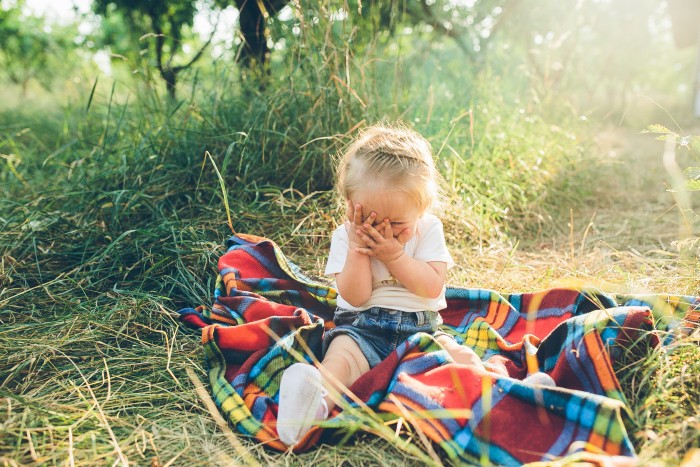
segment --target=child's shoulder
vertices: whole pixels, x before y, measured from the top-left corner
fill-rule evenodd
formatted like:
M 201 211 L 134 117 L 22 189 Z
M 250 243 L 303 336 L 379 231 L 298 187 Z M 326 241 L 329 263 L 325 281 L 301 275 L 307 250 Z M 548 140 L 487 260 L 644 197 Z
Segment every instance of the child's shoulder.
M 334 237 L 341 236 L 347 236 L 347 231 L 344 222 L 340 222 L 334 230 L 333 229 L 332 236 Z
M 423 214 L 424 215 L 420 218 L 420 222 L 423 227 L 427 228 L 431 226 L 440 225 L 442 225 L 442 221 L 435 215 L 429 212 L 427 212 Z
M 435 215 L 431 213 L 425 213 L 419 220 L 417 224 L 417 233 L 416 237 L 421 239 L 432 238 L 436 236 L 443 236 L 443 228 L 442 221 Z

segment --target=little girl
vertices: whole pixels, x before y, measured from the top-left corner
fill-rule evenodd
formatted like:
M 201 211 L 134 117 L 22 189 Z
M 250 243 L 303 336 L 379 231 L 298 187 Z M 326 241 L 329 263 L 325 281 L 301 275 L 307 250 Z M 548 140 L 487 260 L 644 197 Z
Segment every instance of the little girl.
M 338 291 L 335 327 L 323 337 L 323 373 L 313 365 L 298 362 L 287 369 L 281 379 L 277 429 L 282 442 L 289 446 L 295 445 L 309 430 L 315 421 L 325 419 L 335 405 L 327 390 L 340 391 L 351 386 L 361 375 L 377 365 L 409 337 L 418 332 L 431 333 L 456 362 L 485 370 L 483 363 L 471 348 L 459 345 L 452 337 L 437 330 L 441 320 L 438 311 L 445 308 L 445 278 L 448 269 L 454 265 L 445 243 L 442 222 L 429 211 L 439 200 L 439 179 L 429 143 L 417 133 L 405 127 L 376 125 L 364 131 L 346 151 L 339 163 L 337 186 L 347 205 L 347 220 L 333 232 L 325 274 L 334 276 Z

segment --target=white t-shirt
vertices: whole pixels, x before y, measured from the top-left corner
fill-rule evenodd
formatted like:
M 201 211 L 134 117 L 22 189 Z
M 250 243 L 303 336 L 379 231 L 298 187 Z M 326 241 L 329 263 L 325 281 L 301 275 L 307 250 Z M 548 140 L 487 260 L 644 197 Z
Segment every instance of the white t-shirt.
M 338 307 L 350 310 L 361 311 L 375 306 L 392 309 L 411 312 L 422 311 L 437 311 L 446 308 L 445 293 L 445 286 L 437 298 L 427 298 L 421 297 L 411 292 L 400 284 L 390 273 L 384 264 L 375 257 L 370 257 L 373 289 L 368 301 L 359 307 L 351 306 L 339 293 L 337 300 Z M 404 246 L 404 251 L 412 258 L 426 262 L 446 262 L 448 269 L 455 265 L 446 245 L 442 223 L 436 216 L 427 213 L 417 220 L 416 233 Z M 342 272 L 347 256 L 349 245 L 349 239 L 345 226 L 341 224 L 332 234 L 330 251 L 325 271 L 326 276 Z

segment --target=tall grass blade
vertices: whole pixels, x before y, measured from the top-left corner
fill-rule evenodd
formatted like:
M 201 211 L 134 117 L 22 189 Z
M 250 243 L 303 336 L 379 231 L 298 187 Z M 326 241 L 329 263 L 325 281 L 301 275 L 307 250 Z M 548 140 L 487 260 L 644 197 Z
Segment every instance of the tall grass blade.
M 94 82 L 92 86 L 88 101 L 86 107 L 85 112 L 88 113 L 90 109 L 96 89 L 99 77 L 96 77 Z
M 226 211 L 228 221 L 228 225 L 234 235 L 236 235 L 236 232 L 233 226 L 230 208 L 228 200 L 228 196 L 225 182 L 218 169 L 218 168 L 211 155 L 208 151 L 205 151 L 205 158 L 209 159 L 216 173 L 220 186 L 222 193 L 223 201 Z

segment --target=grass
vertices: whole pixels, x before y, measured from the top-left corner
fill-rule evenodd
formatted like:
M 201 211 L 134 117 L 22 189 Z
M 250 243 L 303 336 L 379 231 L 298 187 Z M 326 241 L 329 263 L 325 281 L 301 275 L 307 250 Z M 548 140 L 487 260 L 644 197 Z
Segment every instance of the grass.
M 626 396 L 632 409 L 633 419 L 629 430 L 639 451 L 640 461 L 645 464 L 674 464 L 693 448 L 697 449 L 699 440 L 697 415 L 700 407 L 696 393 L 698 386 L 699 355 L 698 336 L 682 341 L 670 354 L 658 350 L 635 356 L 628 365 L 616 369 Z
M 92 177 L 84 190 L 60 179 L 31 191 L 33 199 L 27 204 L 6 196 L 2 202 L 2 245 L 0 308 L 0 376 L 0 457 L 6 465 L 111 463 L 125 459 L 138 464 L 164 465 L 241 463 L 251 456 L 262 464 L 343 464 L 422 465 L 428 458 L 410 454 L 393 443 L 370 435 L 361 435 L 340 450 L 327 446 L 301 456 L 271 452 L 218 425 L 195 389 L 198 382 L 206 380 L 197 336 L 178 327 L 173 313 L 178 307 L 210 302 L 217 255 L 222 254 L 222 241 L 228 233 L 227 218 L 210 162 L 198 160 L 185 170 L 166 164 L 169 174 L 161 173 L 167 157 L 159 156 L 151 173 L 142 176 L 141 186 L 132 177 L 144 166 L 113 165 L 106 174 L 87 166 L 81 176 Z M 656 225 L 647 232 L 625 222 L 610 222 L 619 205 L 619 198 L 598 209 L 591 228 L 585 205 L 578 204 L 571 229 L 561 226 L 567 219 L 541 219 L 529 225 L 547 225 L 516 244 L 503 235 L 488 233 L 469 238 L 480 226 L 466 223 L 455 207 L 446 214 L 450 242 L 459 266 L 450 278 L 451 283 L 507 290 L 529 290 L 574 282 L 606 284 L 628 291 L 671 291 L 698 294 L 697 273 L 672 252 L 654 253 L 654 238 L 668 231 Z M 651 350 L 620 369 L 621 380 L 634 414 L 630 430 L 642 460 L 670 462 L 698 444 L 697 405 L 697 341 L 689 338 L 668 356 Z M 320 272 L 331 226 L 338 214 L 330 193 L 268 187 L 240 188 L 229 196 L 230 208 L 238 231 L 266 234 L 279 242 L 290 256 L 308 270 Z M 177 176 L 192 180 L 192 186 L 178 186 Z M 619 233 L 621 229 L 637 239 L 633 245 Z M 5 183 L 5 188 L 20 192 L 26 188 Z M 99 189 L 91 183 L 107 185 L 110 189 Z

